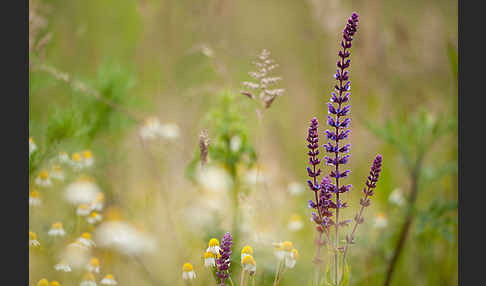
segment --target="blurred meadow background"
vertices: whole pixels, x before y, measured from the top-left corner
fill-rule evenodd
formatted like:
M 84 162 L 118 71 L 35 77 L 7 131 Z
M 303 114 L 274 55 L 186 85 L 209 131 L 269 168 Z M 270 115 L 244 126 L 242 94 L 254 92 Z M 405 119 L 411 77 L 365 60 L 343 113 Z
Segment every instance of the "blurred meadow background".
M 457 240 L 457 1 L 248 0 L 244 1 L 216 0 L 86 0 L 82 1 L 30 0 L 29 15 L 29 162 L 30 178 L 29 201 L 29 285 L 37 285 L 42 278 L 59 281 L 61 285 L 74 285 L 93 280 L 99 285 L 113 278 L 121 285 L 184 285 L 182 264 L 191 262 L 197 276 L 192 285 L 216 285 L 210 271 L 204 267 L 203 256 L 210 239 L 231 231 L 234 236 L 232 278 L 238 285 L 241 268 L 239 256 L 242 246 L 251 244 L 256 262 L 255 285 L 272 285 L 277 264 L 272 243 L 289 240 L 300 253 L 294 268 L 287 270 L 278 285 L 312 285 L 315 228 L 307 203 L 314 195 L 307 187 L 307 128 L 314 115 L 321 121 L 320 137 L 323 143 L 328 100 L 332 89 L 342 29 L 353 10 L 361 15 L 351 54 L 352 110 L 350 176 L 347 180 L 354 188 L 345 197 L 350 206 L 342 212 L 351 220 L 359 207 L 359 199 L 372 160 L 377 153 L 383 154 L 383 173 L 348 258 L 351 276 L 349 285 L 458 285 Z M 266 108 L 240 93 L 255 67 L 251 63 L 265 48 L 278 65 L 274 75 L 283 77 L 277 86 L 286 90 Z M 88 252 L 73 250 L 73 245 L 95 242 Z M 202 169 L 199 151 L 209 144 L 207 161 Z

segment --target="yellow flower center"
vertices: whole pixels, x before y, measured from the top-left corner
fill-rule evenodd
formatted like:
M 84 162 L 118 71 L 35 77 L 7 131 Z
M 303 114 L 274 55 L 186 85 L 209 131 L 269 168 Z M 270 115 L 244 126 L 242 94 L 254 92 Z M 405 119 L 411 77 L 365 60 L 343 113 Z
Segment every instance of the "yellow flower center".
M 37 238 L 37 237 L 36 233 L 32 232 L 29 232 L 29 239 L 32 240 L 36 240 Z
M 212 238 L 209 242 L 209 247 L 219 246 L 219 242 L 216 238 Z
M 103 278 L 114 280 L 114 276 L 110 274 L 108 274 Z
M 39 281 L 37 284 L 37 286 L 49 286 L 49 283 L 47 279 L 44 278 L 40 280 Z
M 91 239 L 91 234 L 87 232 L 85 232 L 81 234 L 81 237 L 87 239 Z
M 99 260 L 96 258 L 91 258 L 90 263 L 90 265 L 94 267 L 98 267 L 99 265 Z
M 241 252 L 241 254 L 246 254 L 253 255 L 253 252 L 252 247 L 247 245 L 248 246 L 244 246 Z
M 38 198 L 39 197 L 39 193 L 37 191 L 33 191 L 30 193 L 30 197 L 34 198 Z
M 292 249 L 293 256 L 296 260 L 298 258 L 299 254 L 297 250 L 296 249 Z
M 52 227 L 52 228 L 57 229 L 62 229 L 63 227 L 62 223 L 61 222 L 57 222 L 53 224 Z
M 211 258 L 215 258 L 215 254 L 211 252 L 205 252 L 204 254 L 204 258 L 206 259 Z
M 81 156 L 80 154 L 76 152 L 77 153 L 73 153 L 72 156 L 72 160 L 78 162 L 81 160 Z
M 38 177 L 44 180 L 45 180 L 49 178 L 49 174 L 48 171 L 44 170 L 43 170 L 39 173 Z
M 60 286 L 60 283 L 57 281 L 51 281 L 50 285 L 53 286 Z
M 188 272 L 193 271 L 193 265 L 190 263 L 185 263 L 183 266 L 183 270 L 184 272 Z
M 83 157 L 86 159 L 92 158 L 93 156 L 92 152 L 89 150 L 87 150 L 83 152 Z
M 252 255 L 248 255 L 244 257 L 242 262 L 244 265 L 253 264 L 251 265 L 256 265 L 256 262 Z
M 283 250 L 287 251 L 291 251 L 293 249 L 293 245 L 292 242 L 288 241 L 284 241 L 282 245 Z

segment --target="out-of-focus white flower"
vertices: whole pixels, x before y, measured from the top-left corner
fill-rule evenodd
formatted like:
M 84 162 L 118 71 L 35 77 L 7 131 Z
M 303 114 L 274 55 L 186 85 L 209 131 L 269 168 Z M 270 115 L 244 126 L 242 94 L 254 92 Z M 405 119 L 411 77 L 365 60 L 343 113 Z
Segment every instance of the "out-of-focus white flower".
M 83 204 L 79 205 L 76 211 L 76 214 L 79 216 L 87 216 L 89 215 L 91 211 L 90 207 L 86 204 Z
M 159 119 L 156 117 L 149 117 L 144 120 L 144 123 L 140 130 L 140 136 L 144 139 L 153 139 L 160 135 L 160 131 L 161 125 Z
M 120 221 L 105 221 L 95 230 L 95 239 L 99 247 L 114 249 L 115 250 L 128 255 L 149 252 L 155 248 L 155 241 L 149 236 L 143 233 L 128 223 Z
M 206 251 L 204 255 L 204 266 L 208 268 L 217 266 L 216 265 L 216 256 L 213 252 L 209 251 Z
M 63 236 L 65 235 L 65 231 L 61 222 L 57 222 L 53 224 L 52 225 L 49 231 L 48 230 L 48 235 L 51 236 Z
M 102 219 L 102 215 L 101 215 L 95 211 L 91 213 L 87 219 L 87 222 L 91 224 L 95 224 L 101 221 Z
M 87 247 L 79 241 L 75 241 L 67 246 L 63 252 L 61 253 L 62 257 L 60 264 L 68 265 L 70 268 L 74 268 L 78 269 L 85 268 L 89 260 L 90 254 L 89 247 Z
M 174 123 L 169 123 L 161 125 L 159 132 L 162 137 L 166 139 L 175 139 L 179 137 L 180 131 L 178 125 L 177 125 Z
M 233 136 L 230 141 L 230 147 L 231 151 L 235 153 L 239 151 L 242 146 L 242 140 L 240 136 Z
M 55 265 L 54 264 L 54 269 L 57 271 L 67 272 L 71 272 L 72 270 L 71 266 L 66 262 L 65 261 L 61 261 L 61 262 Z
M 194 272 L 193 265 L 190 263 L 185 263 L 183 266 L 183 271 L 182 276 L 183 280 L 192 280 L 196 278 L 196 273 Z
M 48 187 L 52 185 L 52 182 L 50 178 L 49 172 L 47 170 L 43 170 L 39 172 L 35 180 L 35 183 L 39 186 L 44 187 Z
M 244 270 L 250 273 L 254 273 L 256 270 L 256 262 L 252 255 L 246 255 L 242 260 L 242 265 Z
M 94 275 L 90 272 L 87 272 L 83 277 L 83 279 L 80 284 L 80 286 L 97 286 Z
M 36 151 L 37 149 L 37 144 L 36 146 L 35 142 L 32 137 L 29 137 L 29 155 L 30 155 Z
M 293 214 L 290 219 L 288 225 L 288 229 L 291 231 L 297 231 L 303 228 L 303 222 L 301 218 L 298 214 Z
M 39 197 L 39 193 L 35 190 L 33 190 L 29 195 L 29 206 L 40 206 L 41 204 L 41 199 Z
M 71 157 L 70 163 L 73 168 L 73 169 L 78 170 L 82 169 L 85 166 L 83 161 L 83 157 L 80 153 L 76 152 L 72 154 Z
M 297 182 L 291 182 L 288 186 L 288 190 L 291 195 L 295 196 L 299 195 L 304 192 L 304 186 L 301 184 Z
M 205 190 L 213 192 L 223 192 L 228 190 L 231 186 L 232 182 L 231 178 L 227 172 L 223 169 L 219 167 L 213 166 L 207 166 L 207 167 L 200 169 L 197 175 L 197 181 Z
M 85 232 L 81 234 L 81 236 L 75 241 L 77 242 L 85 246 L 85 247 L 90 248 L 96 246 L 95 242 L 92 240 L 91 235 L 90 233 L 86 232 Z
M 389 202 L 397 205 L 400 206 L 404 205 L 405 201 L 405 198 L 401 189 L 400 188 L 396 188 L 390 195 L 389 198 Z
M 295 266 L 296 260 L 298 256 L 298 252 L 293 246 L 292 242 L 288 241 L 284 241 L 284 242 L 275 243 L 273 244 L 275 249 L 274 253 L 278 260 L 284 260 L 284 263 L 285 267 L 289 268 L 293 268 Z
M 201 51 L 205 56 L 209 57 L 213 57 L 214 53 L 212 49 L 208 46 L 204 44 L 201 47 Z
M 65 179 L 64 173 L 62 169 L 59 165 L 54 165 L 51 167 L 51 171 L 50 175 L 53 179 L 61 181 Z
M 94 257 L 92 258 L 91 258 L 87 266 L 87 270 L 90 272 L 99 273 L 100 271 L 100 263 L 98 259 Z
M 101 280 L 101 284 L 104 285 L 117 285 L 117 281 L 115 279 L 113 275 L 109 274 L 108 274 Z
M 32 247 L 38 247 L 40 246 L 40 242 L 37 240 L 37 236 L 36 233 L 32 232 L 29 232 L 29 246 Z
M 95 200 L 100 192 L 100 190 L 96 183 L 92 179 L 88 178 L 81 178 L 67 186 L 65 194 L 65 199 L 72 204 L 76 205 L 85 204 L 89 205 L 91 203 Z
M 292 249 L 290 253 L 285 257 L 285 267 L 289 268 L 293 268 L 295 266 L 297 258 L 298 258 L 299 254 L 297 250 L 296 249 Z
M 220 246 L 218 239 L 214 238 L 211 238 L 208 244 L 207 252 L 211 252 L 215 254 L 215 255 L 219 254 L 221 249 Z
M 59 162 L 65 164 L 69 164 L 71 160 L 70 161 L 69 155 L 65 152 L 60 152 L 58 156 L 58 158 Z
M 378 213 L 380 214 L 377 214 L 374 220 L 374 222 L 373 226 L 376 228 L 383 228 L 387 226 L 388 224 L 388 220 L 384 214 Z
M 92 152 L 90 150 L 86 150 L 82 152 L 82 163 L 84 166 L 85 167 L 91 167 L 94 163 L 94 158 Z
M 97 211 L 101 211 L 103 210 L 104 202 L 104 194 L 101 192 L 99 192 L 95 200 L 91 205 L 91 210 Z
M 244 174 L 244 182 L 249 185 L 253 186 L 258 184 L 264 182 L 264 173 L 262 169 L 257 167 L 254 168 L 248 171 Z

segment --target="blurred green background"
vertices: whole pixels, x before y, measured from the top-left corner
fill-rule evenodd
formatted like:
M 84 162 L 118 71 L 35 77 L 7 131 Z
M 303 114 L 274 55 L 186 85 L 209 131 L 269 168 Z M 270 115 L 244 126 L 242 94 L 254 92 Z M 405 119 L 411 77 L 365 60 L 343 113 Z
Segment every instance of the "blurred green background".
M 198 145 L 200 129 L 207 128 L 213 144 L 222 127 L 218 127 L 219 116 L 211 117 L 211 110 L 219 109 L 221 92 L 230 93 L 247 141 L 256 151 L 255 165 L 241 166 L 241 182 L 255 170 L 262 173 L 263 183 L 250 185 L 241 198 L 242 225 L 241 246 L 245 243 L 253 246 L 257 263 L 256 285 L 271 285 L 276 264 L 270 242 L 291 240 L 301 254 L 295 268 L 287 271 L 279 285 L 309 284 L 312 279 L 315 232 L 306 203 L 313 196 L 307 189 L 297 194 L 288 191 L 294 181 L 306 186 L 306 139 L 309 120 L 315 115 L 324 127 L 327 116 L 327 101 L 332 90 L 340 38 L 346 20 L 354 10 L 360 14 L 359 28 L 353 44 L 351 70 L 352 91 L 351 175 L 347 182 L 353 184 L 353 191 L 345 197 L 351 206 L 343 212 L 351 219 L 359 206 L 360 192 L 375 153 L 381 153 L 385 157 L 382 177 L 350 253 L 351 285 L 382 285 L 408 212 L 407 203 L 395 204 L 389 200 L 394 189 L 407 200 L 417 184 L 417 200 L 411 209 L 414 217 L 402 252 L 397 261 L 391 285 L 457 285 L 457 1 L 447 1 L 250 0 L 242 1 L 218 0 L 133 0 L 31 1 L 29 9 L 44 21 L 36 33 L 30 30 L 34 42 L 48 35 L 45 45 L 31 51 L 29 111 L 29 132 L 40 151 L 30 162 L 31 187 L 40 170 L 50 166 L 50 159 L 62 151 L 70 153 L 90 148 L 96 159 L 96 165 L 88 171 L 105 193 L 106 205 L 118 208 L 121 216 L 152 236 L 156 240 L 157 249 L 134 259 L 123 255 L 99 256 L 102 270 L 112 272 L 121 285 L 184 285 L 181 276 L 182 262 L 191 261 L 198 276 L 195 285 L 211 285 L 211 274 L 203 267 L 202 256 L 209 239 L 231 230 L 231 205 L 224 199 L 231 190 L 215 193 L 193 180 L 190 171 L 199 153 Z M 283 77 L 280 86 L 286 90 L 265 113 L 263 122 L 259 121 L 252 101 L 239 93 L 252 68 L 251 62 L 262 49 L 268 49 L 279 66 L 277 74 Z M 44 206 L 31 212 L 29 229 L 36 232 L 41 242 L 52 223 L 62 219 L 67 229 L 74 217 L 71 210 L 58 200 L 65 186 L 59 182 L 52 190 L 39 190 Z M 60 281 L 62 285 L 78 285 L 79 277 L 53 271 L 52 250 L 30 250 L 30 283 L 34 286 L 41 277 Z M 142 144 L 138 135 L 143 119 L 154 115 L 164 123 L 175 123 L 181 132 L 177 139 Z M 76 80 L 93 89 L 100 99 L 46 71 L 46 67 L 52 67 L 69 75 L 69 81 Z M 296 231 L 288 228 L 289 219 L 299 216 L 304 226 Z M 416 178 L 412 174 L 417 159 L 423 156 Z M 376 218 L 385 218 L 385 225 L 376 223 Z

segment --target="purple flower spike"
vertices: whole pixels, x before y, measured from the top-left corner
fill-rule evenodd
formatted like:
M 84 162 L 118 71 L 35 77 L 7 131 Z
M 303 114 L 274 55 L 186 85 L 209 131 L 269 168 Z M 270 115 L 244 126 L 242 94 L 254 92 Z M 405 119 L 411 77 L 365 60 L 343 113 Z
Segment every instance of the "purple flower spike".
M 216 275 L 220 278 L 221 282 L 220 282 L 219 286 L 225 286 L 225 280 L 229 277 L 230 273 L 229 269 L 230 265 L 230 257 L 232 252 L 231 250 L 232 242 L 232 238 L 231 233 L 227 232 L 223 236 L 221 244 L 220 257 L 216 261 L 217 266 L 217 270 Z
M 366 184 L 367 188 L 366 188 L 362 191 L 368 196 L 372 196 L 374 193 L 374 189 L 376 188 L 376 184 L 379 178 L 381 170 L 382 164 L 382 156 L 378 153 L 375 158 L 371 167 L 370 174 L 367 178 Z

